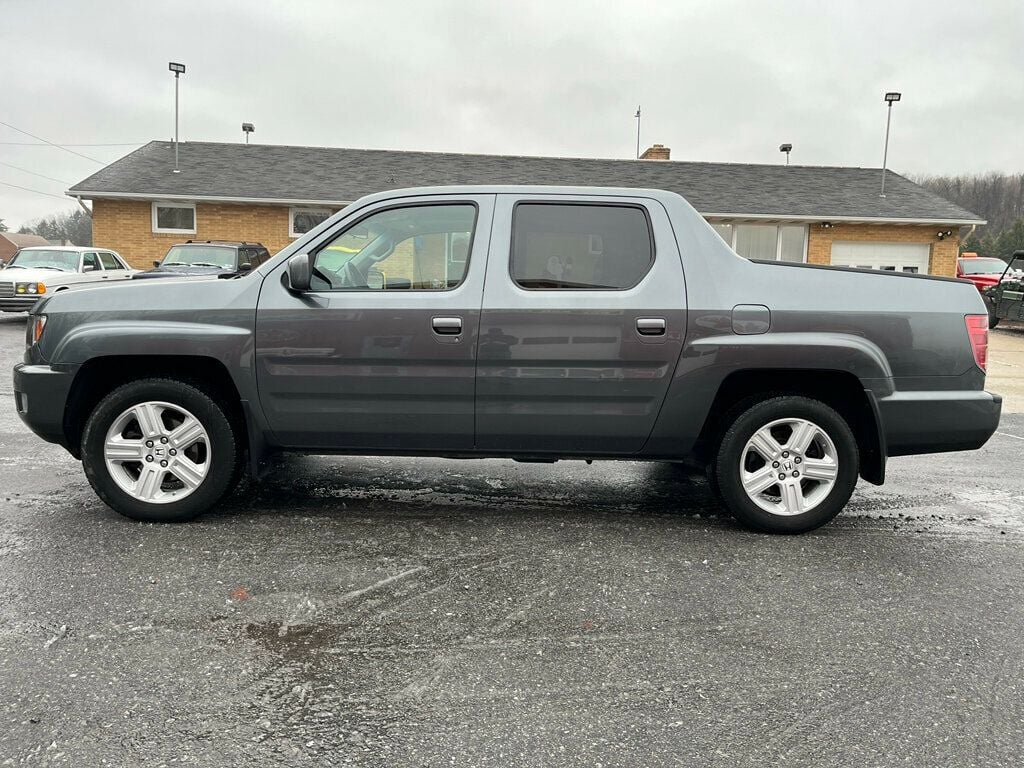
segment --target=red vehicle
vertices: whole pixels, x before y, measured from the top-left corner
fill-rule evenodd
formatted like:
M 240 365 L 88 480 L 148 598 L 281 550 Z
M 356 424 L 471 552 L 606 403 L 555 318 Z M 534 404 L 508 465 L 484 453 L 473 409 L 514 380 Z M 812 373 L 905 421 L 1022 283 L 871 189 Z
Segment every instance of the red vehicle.
M 974 254 L 964 253 L 957 260 L 957 277 L 971 282 L 982 292 L 999 283 L 1006 268 L 1007 264 L 1003 259 L 988 257 L 979 257 Z

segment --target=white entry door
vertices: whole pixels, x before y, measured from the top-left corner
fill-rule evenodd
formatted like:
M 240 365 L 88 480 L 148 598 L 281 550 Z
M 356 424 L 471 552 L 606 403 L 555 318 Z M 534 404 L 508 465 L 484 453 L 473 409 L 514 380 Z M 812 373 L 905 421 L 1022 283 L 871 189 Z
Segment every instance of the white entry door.
M 930 245 L 925 243 L 860 242 L 833 242 L 831 252 L 831 265 L 922 274 L 928 274 Z

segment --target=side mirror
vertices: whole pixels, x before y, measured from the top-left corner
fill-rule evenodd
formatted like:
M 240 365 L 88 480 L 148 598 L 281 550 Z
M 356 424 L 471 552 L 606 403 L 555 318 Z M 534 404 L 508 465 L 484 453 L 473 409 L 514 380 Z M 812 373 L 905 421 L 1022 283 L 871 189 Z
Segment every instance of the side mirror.
M 252 267 L 252 263 L 244 262 L 239 265 L 237 271 L 240 273 L 245 273 L 251 271 Z
M 311 263 L 309 254 L 301 253 L 291 257 L 287 263 L 287 271 L 288 287 L 292 290 L 298 292 L 306 292 L 310 290 L 311 282 Z
M 87 265 L 83 265 L 83 272 L 90 272 L 98 270 L 96 265 L 85 264 Z
M 159 268 L 161 264 L 161 261 L 157 260 L 152 261 L 154 268 Z

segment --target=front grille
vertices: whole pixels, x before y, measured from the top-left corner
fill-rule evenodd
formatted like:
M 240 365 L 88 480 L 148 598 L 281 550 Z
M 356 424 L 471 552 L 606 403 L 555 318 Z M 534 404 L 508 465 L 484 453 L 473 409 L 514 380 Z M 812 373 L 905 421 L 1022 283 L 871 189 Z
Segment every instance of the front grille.
M 14 289 L 14 282 L 0 282 L 0 298 L 11 298 L 15 296 Z

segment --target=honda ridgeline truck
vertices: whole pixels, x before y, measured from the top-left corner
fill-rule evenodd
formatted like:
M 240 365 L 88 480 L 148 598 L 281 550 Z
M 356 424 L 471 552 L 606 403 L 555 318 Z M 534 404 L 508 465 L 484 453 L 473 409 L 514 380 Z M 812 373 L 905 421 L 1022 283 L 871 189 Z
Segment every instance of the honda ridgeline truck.
M 858 479 L 881 485 L 890 456 L 980 448 L 997 428 L 1002 399 L 984 390 L 988 316 L 976 287 L 954 279 L 779 262 L 752 262 L 738 256 L 681 196 L 657 190 L 550 187 L 445 187 L 395 191 L 363 197 L 248 273 L 217 281 L 153 280 L 69 292 L 40 300 L 29 318 L 25 359 L 13 372 L 17 410 L 30 429 L 81 459 L 87 478 L 105 503 L 128 517 L 149 521 L 187 521 L 216 505 L 246 471 L 258 476 L 274 452 L 474 458 L 501 457 L 530 461 L 617 459 L 693 463 L 706 467 L 710 486 L 738 521 L 765 532 L 802 532 L 824 524 L 844 508 Z

